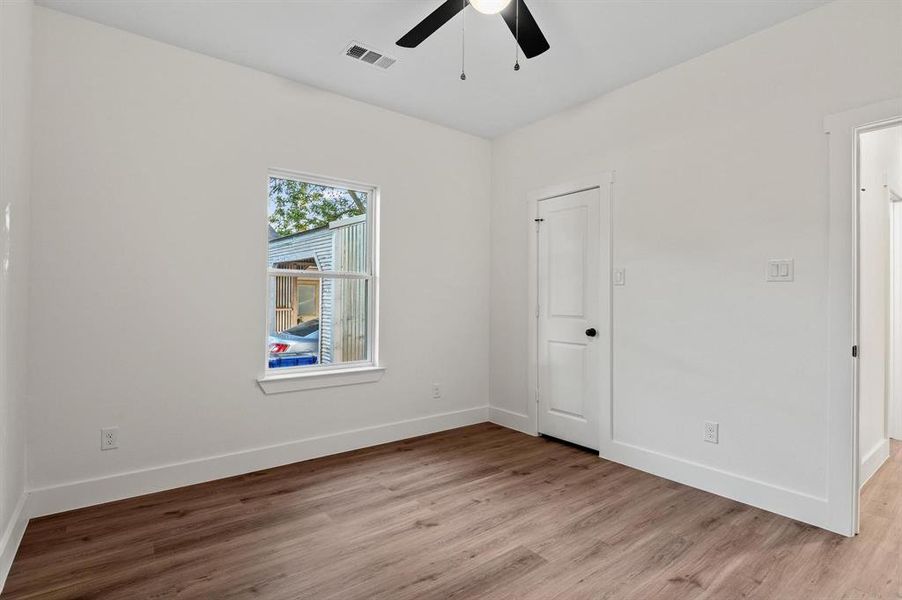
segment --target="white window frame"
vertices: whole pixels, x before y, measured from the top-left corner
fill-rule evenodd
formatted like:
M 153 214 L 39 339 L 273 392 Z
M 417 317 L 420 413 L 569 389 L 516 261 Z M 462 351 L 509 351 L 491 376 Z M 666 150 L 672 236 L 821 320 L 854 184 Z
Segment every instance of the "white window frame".
M 329 187 L 352 190 L 366 194 L 367 200 L 366 220 L 367 224 L 367 272 L 313 271 L 302 271 L 272 268 L 266 259 L 265 309 L 262 370 L 257 382 L 266 394 L 378 381 L 384 371 L 379 362 L 378 351 L 379 244 L 378 227 L 379 188 L 375 185 L 283 169 L 269 169 L 266 180 L 266 199 L 269 193 L 269 182 L 271 178 L 287 179 Z M 268 340 L 272 316 L 269 306 L 275 276 L 285 276 L 308 279 L 352 279 L 367 281 L 367 360 L 325 365 L 320 364 L 292 367 L 272 368 L 268 366 L 269 353 Z M 264 202 L 264 217 L 269 223 L 268 202 Z

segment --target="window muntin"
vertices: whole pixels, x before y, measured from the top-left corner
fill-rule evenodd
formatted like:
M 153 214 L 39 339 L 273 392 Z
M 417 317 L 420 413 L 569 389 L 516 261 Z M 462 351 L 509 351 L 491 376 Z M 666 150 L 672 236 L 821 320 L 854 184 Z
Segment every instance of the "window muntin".
M 269 282 L 267 332 L 266 368 L 269 373 L 303 372 L 374 365 L 374 292 L 372 219 L 375 189 L 282 172 L 270 174 L 268 202 L 269 245 L 267 255 L 267 269 Z

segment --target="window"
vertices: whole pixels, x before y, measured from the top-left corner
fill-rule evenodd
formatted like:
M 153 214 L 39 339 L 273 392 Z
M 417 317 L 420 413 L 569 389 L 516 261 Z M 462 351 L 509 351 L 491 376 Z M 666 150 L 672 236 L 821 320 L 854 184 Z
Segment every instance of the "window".
M 308 375 L 373 367 L 375 363 L 374 314 L 375 309 L 374 212 L 377 191 L 372 187 L 280 171 L 270 173 L 268 189 L 268 241 L 267 260 L 268 290 L 267 341 L 265 356 L 266 375 Z

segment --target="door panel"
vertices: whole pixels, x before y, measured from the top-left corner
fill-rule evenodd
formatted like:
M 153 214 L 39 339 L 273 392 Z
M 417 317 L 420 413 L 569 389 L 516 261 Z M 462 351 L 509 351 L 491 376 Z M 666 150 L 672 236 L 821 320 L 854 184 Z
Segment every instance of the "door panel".
M 609 371 L 610 323 L 609 295 L 610 275 L 609 233 L 602 241 L 602 230 L 609 232 L 609 204 L 602 209 L 602 196 L 598 188 L 538 201 L 538 314 L 537 318 L 538 352 L 538 432 L 595 449 L 599 447 L 602 394 L 609 393 L 602 383 L 609 381 L 604 369 Z M 594 337 L 586 333 L 591 329 L 598 331 Z
M 549 313 L 556 317 L 584 317 L 585 308 L 585 274 L 586 246 L 588 210 L 586 206 L 577 205 L 551 212 L 546 219 L 548 234 L 548 248 L 551 253 L 548 258 L 549 296 L 548 301 Z
M 586 399 L 584 395 L 583 383 L 586 376 L 586 345 L 567 343 L 556 341 L 548 341 L 548 393 L 549 411 L 586 421 Z

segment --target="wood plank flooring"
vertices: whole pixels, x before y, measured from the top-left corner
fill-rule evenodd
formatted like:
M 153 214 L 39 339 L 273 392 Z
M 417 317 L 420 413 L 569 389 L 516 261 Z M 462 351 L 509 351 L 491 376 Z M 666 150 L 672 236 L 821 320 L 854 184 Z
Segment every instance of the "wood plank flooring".
M 902 444 L 893 445 L 893 457 L 864 489 L 862 533 L 853 540 L 603 460 L 578 448 L 484 424 L 33 520 L 28 527 L 1 599 L 41 598 L 389 599 L 673 599 L 728 598 L 857 600 L 902 597 Z

